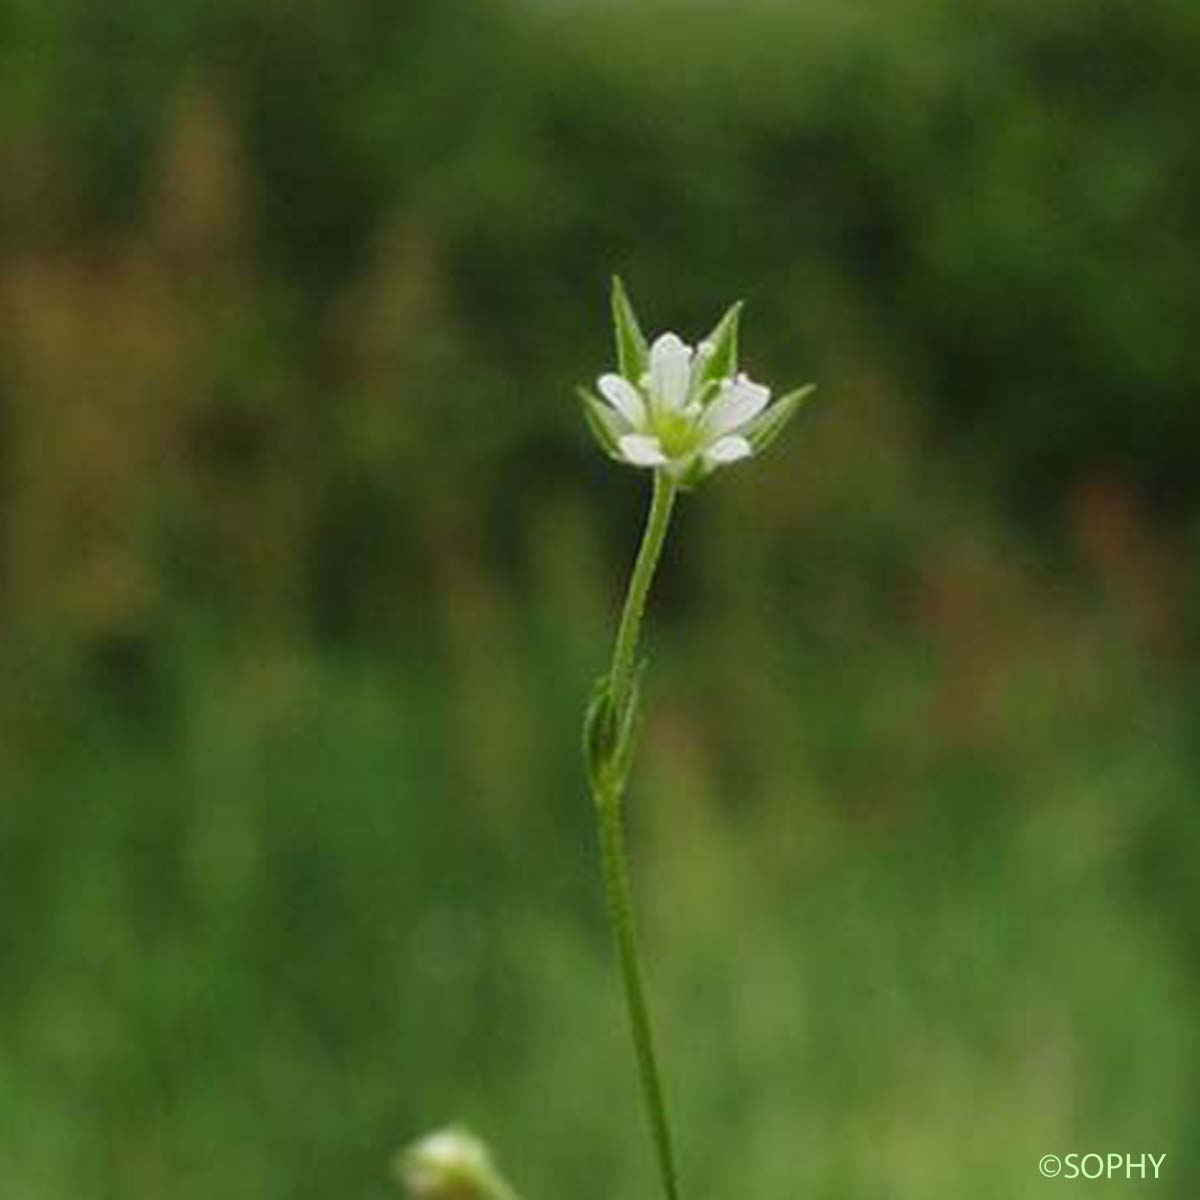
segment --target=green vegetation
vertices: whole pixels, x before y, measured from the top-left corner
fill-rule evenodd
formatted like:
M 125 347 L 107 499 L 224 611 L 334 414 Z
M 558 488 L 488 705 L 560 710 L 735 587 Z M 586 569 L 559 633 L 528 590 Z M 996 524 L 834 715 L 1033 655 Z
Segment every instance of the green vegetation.
M 1200 107 L 1200 9 L 1190 0 L 1135 7 L 1061 3 L 745 6 L 736 22 L 710 5 L 361 3 L 0 3 L 0 1159 L 4 1200 L 388 1197 L 394 1149 L 429 1128 L 459 1119 L 484 1136 L 526 1200 L 648 1197 L 654 1186 L 604 926 L 577 717 L 610 639 L 647 482 L 594 451 L 572 389 L 609 366 L 605 291 L 615 270 L 661 326 L 699 335 L 730 295 L 748 300 L 742 359 L 755 378 L 820 380 L 823 390 L 754 471 L 723 471 L 682 508 L 650 611 L 649 717 L 628 797 L 632 857 L 686 1198 L 1039 1196 L 1043 1153 L 1166 1152 L 1160 1200 L 1193 1193 L 1200 987 L 1200 687 L 1200 357 L 1200 187 L 1192 116 Z

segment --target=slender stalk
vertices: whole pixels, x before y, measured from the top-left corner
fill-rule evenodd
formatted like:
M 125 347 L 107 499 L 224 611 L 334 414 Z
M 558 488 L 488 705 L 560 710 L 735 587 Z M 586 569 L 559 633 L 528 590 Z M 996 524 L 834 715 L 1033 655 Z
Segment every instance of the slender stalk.
M 623 831 L 623 808 L 620 797 L 607 797 L 599 807 L 600 835 L 609 918 L 623 978 L 626 1002 L 637 1060 L 644 1102 L 666 1200 L 678 1200 L 678 1185 L 670 1132 L 654 1046 L 653 1036 L 638 957 Z
M 653 496 L 645 530 L 633 570 L 618 630 L 611 672 L 612 699 L 615 711 L 621 714 L 627 701 L 634 673 L 636 646 L 649 588 L 660 557 L 677 491 L 676 485 L 664 472 L 655 472 Z
M 670 1133 L 637 949 L 631 892 L 624 839 L 623 798 L 620 785 L 615 785 L 605 794 L 595 796 L 607 899 L 607 910 L 621 972 L 644 1101 L 666 1200 L 678 1200 L 678 1185 Z M 618 631 L 610 675 L 611 697 L 615 713 L 624 713 L 633 682 L 638 638 L 648 592 L 660 557 L 677 489 L 671 478 L 656 471 L 653 496 L 645 530 L 633 570 Z

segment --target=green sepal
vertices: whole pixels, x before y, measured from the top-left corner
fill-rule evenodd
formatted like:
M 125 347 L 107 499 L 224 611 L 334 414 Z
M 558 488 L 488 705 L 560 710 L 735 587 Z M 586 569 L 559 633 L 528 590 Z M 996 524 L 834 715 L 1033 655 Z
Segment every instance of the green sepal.
M 611 302 L 618 362 L 620 373 L 634 385 L 638 387 L 649 368 L 649 349 L 632 306 L 620 277 L 613 275 Z
M 739 432 L 747 438 L 755 455 L 767 448 L 781 432 L 799 408 L 816 389 L 816 384 L 808 384 L 789 393 L 779 399 Z
M 626 462 L 619 450 L 619 438 L 623 432 L 618 422 L 618 418 L 613 409 L 581 385 L 577 390 L 581 403 L 585 421 L 602 450 L 610 457 L 619 462 Z
M 706 373 L 702 372 L 702 379 L 695 387 L 690 399 L 697 402 L 705 409 L 716 399 L 720 389 L 720 381 L 716 378 L 703 377 Z
M 730 378 L 736 374 L 738 363 L 738 341 L 740 317 L 743 302 L 739 300 L 731 306 L 701 344 L 709 343 L 713 348 L 703 365 L 700 377 L 700 383 L 712 380 Z

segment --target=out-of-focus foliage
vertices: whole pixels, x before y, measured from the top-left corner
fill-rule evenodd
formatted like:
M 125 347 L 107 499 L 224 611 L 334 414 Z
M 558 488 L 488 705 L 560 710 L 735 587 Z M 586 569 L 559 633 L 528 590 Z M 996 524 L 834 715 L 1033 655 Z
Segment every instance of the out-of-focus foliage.
M 734 297 L 748 300 L 742 358 L 756 378 L 821 382 L 820 398 L 763 460 L 730 470 L 682 507 L 651 616 L 651 716 L 630 802 L 688 1195 L 947 1197 L 1032 1194 L 1042 1153 L 1168 1152 L 1161 1197 L 1192 1194 L 1200 987 L 1197 628 L 1200 617 L 1200 154 L 1200 8 L 1193 1 L 838 4 L 384 3 L 0 0 L 0 1175 L 14 1198 L 388 1195 L 391 1152 L 425 1129 L 461 1117 L 488 1137 L 528 1198 L 644 1196 L 653 1185 L 602 923 L 577 741 L 581 705 L 605 655 L 643 501 L 643 478 L 603 460 L 580 425 L 572 387 L 611 365 L 605 300 L 611 271 L 627 278 L 646 323 L 698 335 Z

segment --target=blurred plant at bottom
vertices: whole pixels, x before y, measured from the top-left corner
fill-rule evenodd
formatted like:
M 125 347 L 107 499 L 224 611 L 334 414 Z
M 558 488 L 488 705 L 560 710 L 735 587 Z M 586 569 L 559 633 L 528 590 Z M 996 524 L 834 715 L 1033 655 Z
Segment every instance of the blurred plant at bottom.
M 464 1128 L 450 1127 L 420 1139 L 398 1155 L 395 1165 L 396 1175 L 412 1200 L 517 1200 L 517 1195 L 499 1173 L 485 1144 Z

